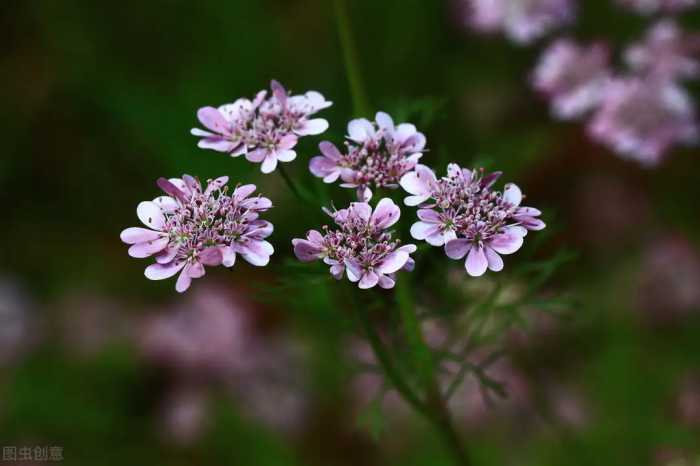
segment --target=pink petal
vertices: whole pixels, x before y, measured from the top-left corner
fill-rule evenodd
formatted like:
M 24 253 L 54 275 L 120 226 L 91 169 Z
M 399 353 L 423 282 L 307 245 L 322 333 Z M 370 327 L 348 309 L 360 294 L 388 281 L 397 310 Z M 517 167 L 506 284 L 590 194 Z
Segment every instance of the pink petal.
M 322 154 L 326 157 L 334 161 L 338 161 L 343 157 L 335 145 L 327 141 L 319 143 L 319 148 Z
M 438 213 L 431 209 L 420 209 L 416 212 L 419 219 L 425 222 L 431 223 L 435 223 L 440 224 L 442 222 Z
M 372 213 L 372 209 L 370 205 L 364 202 L 352 202 L 349 209 L 352 214 L 355 215 L 367 223 L 369 221 Z
M 345 270 L 345 266 L 342 264 L 333 264 L 335 265 L 331 266 L 330 271 L 331 275 L 337 280 L 343 279 L 342 278 L 343 274 Z
M 236 256 L 236 252 L 231 248 L 227 246 L 219 248 L 222 256 L 222 264 L 225 267 L 231 267 L 235 264 Z
M 409 257 L 408 253 L 404 251 L 398 251 L 398 250 L 388 255 L 378 264 L 377 269 L 378 272 L 384 274 L 388 274 L 396 272 L 402 268 L 405 264 Z
M 362 277 L 358 285 L 360 289 L 369 289 L 373 287 L 377 284 L 379 280 L 379 276 L 374 272 L 366 272 Z
M 239 205 L 242 207 L 253 210 L 266 210 L 272 207 L 272 203 L 270 199 L 260 196 L 256 196 L 258 197 L 248 198 L 241 201 Z
M 168 180 L 162 177 L 157 180 L 157 185 L 167 194 L 183 202 L 188 202 L 188 197 L 185 192 L 173 183 L 172 180 Z
M 157 204 L 163 213 L 169 213 L 173 212 L 178 209 L 179 205 L 177 201 L 173 198 L 169 196 L 159 196 L 152 201 Z
M 165 264 L 169 263 L 173 261 L 177 255 L 179 248 L 177 245 L 171 245 L 164 249 L 155 257 L 157 262 L 161 264 Z
M 288 150 L 294 148 L 298 141 L 298 137 L 293 134 L 288 134 L 281 139 L 277 145 L 278 149 L 283 150 Z
M 445 251 L 446 255 L 452 259 L 458 260 L 461 259 L 469 252 L 472 247 L 472 243 L 468 240 L 464 239 L 456 239 L 448 242 L 445 246 Z
M 176 291 L 181 293 L 185 292 L 189 288 L 191 284 L 192 278 L 189 273 L 190 266 L 188 263 L 183 269 L 178 278 L 176 282 Z
M 182 261 L 180 262 L 173 262 L 166 264 L 161 264 L 157 263 L 151 265 L 146 268 L 144 273 L 146 277 L 151 280 L 161 280 L 169 278 L 173 276 L 184 267 L 186 262 Z
M 322 253 L 322 248 L 318 245 L 306 240 L 300 239 L 294 239 L 292 242 L 294 250 L 295 256 L 300 260 L 304 262 L 310 262 L 319 259 Z
M 472 276 L 477 277 L 483 275 L 486 271 L 488 267 L 488 262 L 483 247 L 475 246 L 470 249 L 469 253 L 465 262 L 465 267 L 468 274 Z
M 223 256 L 221 250 L 217 247 L 210 247 L 202 251 L 199 255 L 199 261 L 203 264 L 209 266 L 217 266 L 222 264 L 223 260 Z
M 377 112 L 375 116 L 375 120 L 377 123 L 379 128 L 384 129 L 382 130 L 393 132 L 394 130 L 394 124 L 393 120 L 390 115 L 384 112 Z
M 274 253 L 274 248 L 269 242 L 261 240 L 251 240 L 246 243 L 241 250 L 241 254 L 244 259 L 251 264 L 257 266 L 264 266 L 268 264 L 270 256 Z
M 426 238 L 439 232 L 439 225 L 432 223 L 420 222 L 416 222 L 411 226 L 410 233 L 413 238 L 419 240 L 425 240 Z
M 429 168 L 424 165 L 419 164 L 415 166 L 415 170 L 406 174 L 401 178 L 400 183 L 401 187 L 409 193 L 415 195 L 424 195 L 429 193 L 431 189 L 431 185 L 436 179 L 434 172 Z
M 394 287 L 395 285 L 395 280 L 390 277 L 386 275 L 380 275 L 379 278 L 379 286 L 384 289 L 390 289 Z
M 198 110 L 197 115 L 200 122 L 208 129 L 221 134 L 229 134 L 229 124 L 217 108 L 211 107 L 204 107 Z
M 277 158 L 276 154 L 272 153 L 268 153 L 261 166 L 261 172 L 265 174 L 271 173 L 276 169 L 277 165 Z
M 356 282 L 360 280 L 363 275 L 363 271 L 359 264 L 355 261 L 350 259 L 345 259 L 344 263 L 345 263 L 348 279 L 352 282 Z
M 318 118 L 306 121 L 301 127 L 295 130 L 295 133 L 301 136 L 314 135 L 319 135 L 325 132 L 328 128 L 329 124 L 326 119 Z
M 151 201 L 142 201 L 137 207 L 137 215 L 143 224 L 155 230 L 161 231 L 165 223 L 165 218 L 161 210 L 158 205 Z
M 200 278 L 205 275 L 205 269 L 203 265 L 199 262 L 195 262 L 190 265 L 187 272 L 188 274 L 191 278 Z
M 498 272 L 502 270 L 504 265 L 503 261 L 500 255 L 489 247 L 485 247 L 485 253 L 488 263 L 488 268 L 494 272 Z
M 221 138 L 208 138 L 202 139 L 197 144 L 199 148 L 204 149 L 210 149 L 218 152 L 229 153 L 234 151 L 241 143 L 234 142 Z
M 370 223 L 377 228 L 382 229 L 388 228 L 397 222 L 400 217 L 400 208 L 389 198 L 383 198 L 378 203 L 370 219 Z
M 276 80 L 271 80 L 271 88 L 274 96 L 278 101 L 282 107 L 285 107 L 287 102 L 287 93 L 284 87 Z
M 277 153 L 277 159 L 282 162 L 289 162 L 293 161 L 296 157 L 297 155 L 295 151 L 291 150 L 282 150 Z
M 496 236 L 490 241 L 489 246 L 497 252 L 501 254 L 511 254 L 519 250 L 523 243 L 523 237 L 515 232 L 507 232 Z
M 205 191 L 205 194 L 208 195 L 215 191 L 220 189 L 225 186 L 229 179 L 228 176 L 222 176 L 210 181 Z
M 163 235 L 163 233 L 139 227 L 132 227 L 126 229 L 122 231 L 120 235 L 120 239 L 127 244 L 133 244 L 142 243 L 155 240 Z
M 252 184 L 245 184 L 247 185 L 242 185 L 236 188 L 231 196 L 237 201 L 241 202 L 240 201 L 246 198 L 256 190 L 256 185 Z
M 503 199 L 507 202 L 515 206 L 519 206 L 522 200 L 522 192 L 518 186 L 512 183 L 508 183 L 505 187 L 503 195 Z
M 255 149 L 255 150 L 248 152 L 245 156 L 247 160 L 251 162 L 258 163 L 262 162 L 267 157 L 268 153 L 269 152 L 265 149 Z
M 169 242 L 169 237 L 163 237 L 156 240 L 140 243 L 134 244 L 128 249 L 128 253 L 131 257 L 136 258 L 144 258 L 149 257 L 161 251 L 166 248 Z
M 348 125 L 348 130 L 349 138 L 355 141 L 360 143 L 364 142 L 374 136 L 375 132 L 372 123 L 365 119 L 356 119 L 351 121 Z
M 310 230 L 307 234 L 307 239 L 314 244 L 321 246 L 323 242 L 323 237 L 320 232 L 319 232 L 315 230 Z

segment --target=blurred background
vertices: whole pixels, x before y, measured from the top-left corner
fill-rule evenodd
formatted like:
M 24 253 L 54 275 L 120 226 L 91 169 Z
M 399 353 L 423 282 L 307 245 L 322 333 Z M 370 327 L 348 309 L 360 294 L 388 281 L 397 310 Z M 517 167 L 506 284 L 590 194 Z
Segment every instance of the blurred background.
M 321 114 L 332 126 L 323 136 L 300 140 L 297 160 L 286 167 L 290 175 L 319 199 L 319 205 L 345 205 L 354 193 L 314 178 L 306 168 L 321 139 L 341 143 L 347 121 L 354 115 L 330 0 L 124 1 L 115 4 L 76 0 L 4 0 L 0 6 L 2 126 L 4 147 L 0 170 L 3 216 L 0 243 L 0 447 L 32 448 L 32 462 L 42 464 L 41 448 L 59 447 L 65 464 L 418 465 L 452 464 L 442 445 L 426 425 L 388 394 L 378 405 L 372 394 L 382 382 L 359 373 L 354 357 L 367 351 L 354 336 L 354 322 L 338 301 L 335 282 L 320 268 L 295 266 L 290 240 L 323 223 L 324 214 L 301 207 L 277 174 L 261 175 L 258 165 L 195 147 L 196 109 L 253 95 L 276 78 L 297 94 L 316 89 L 336 104 Z M 540 290 L 541 296 L 566 298 L 555 309 L 530 301 L 503 342 L 508 355 L 493 372 L 509 393 L 507 400 L 484 400 L 474 382 L 466 380 L 453 413 L 478 465 L 691 465 L 700 453 L 700 233 L 698 149 L 675 149 L 657 169 L 643 169 L 587 139 L 583 125 L 552 120 L 547 103 L 531 89 L 527 79 L 547 39 L 524 48 L 497 35 L 481 36 L 466 28 L 460 6 L 447 0 L 350 0 L 348 8 L 371 108 L 390 112 L 397 121 L 411 121 L 427 136 L 429 150 L 422 160 L 442 172 L 448 161 L 500 170 L 528 194 L 528 204 L 544 209 L 548 229 L 506 262 L 506 271 L 478 282 L 465 276 L 461 262 L 450 261 L 438 250 L 430 252 L 430 266 L 417 269 L 418 282 L 449 291 L 451 305 L 460 309 L 480 298 L 496 280 L 513 295 L 528 286 L 528 276 L 514 273 L 533 259 L 556 262 Z M 252 182 L 276 204 L 266 215 L 275 225 L 271 266 L 257 269 L 241 261 L 231 270 L 213 268 L 184 295 L 175 294 L 173 281 L 151 282 L 142 277 L 146 262 L 129 258 L 118 233 L 137 224 L 135 205 L 158 194 L 155 179 L 185 174 L 206 178 L 227 175 L 235 182 Z M 616 48 L 642 36 L 652 21 L 604 0 L 586 0 L 566 34 L 585 40 L 605 39 Z M 687 30 L 700 25 L 698 8 L 678 17 Z M 406 207 L 401 229 L 405 240 L 414 212 Z M 432 296 L 424 295 L 421 304 L 430 309 Z

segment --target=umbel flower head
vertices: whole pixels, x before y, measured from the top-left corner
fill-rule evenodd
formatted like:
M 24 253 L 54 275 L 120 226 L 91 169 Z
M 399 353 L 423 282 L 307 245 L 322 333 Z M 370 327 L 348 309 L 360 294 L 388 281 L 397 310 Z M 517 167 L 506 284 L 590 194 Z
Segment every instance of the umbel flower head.
M 658 22 L 648 31 L 643 41 L 631 45 L 625 52 L 625 62 L 634 70 L 661 79 L 680 79 L 697 77 L 700 72 L 700 63 L 698 63 L 697 55 L 700 50 L 700 34 L 687 33 L 682 30 L 674 20 L 667 19 Z
M 528 44 L 540 38 L 552 30 L 573 21 L 575 14 L 575 0 L 460 0 L 466 2 L 467 16 L 467 23 L 475 30 L 487 33 L 502 32 L 511 40 L 520 44 Z
M 296 158 L 296 153 L 293 149 L 296 145 L 299 137 L 309 135 L 317 135 L 325 132 L 329 125 L 324 118 L 311 118 L 315 113 L 332 105 L 318 92 L 310 91 L 303 95 L 290 96 L 281 84 L 273 80 L 271 84 L 272 93 L 268 96 L 267 91 L 260 91 L 252 101 L 244 98 L 239 99 L 232 103 L 216 107 L 202 107 L 197 114 L 199 121 L 207 130 L 192 128 L 191 133 L 202 138 L 197 145 L 201 148 L 227 153 L 234 157 L 245 155 L 246 159 L 255 163 L 261 163 L 261 172 L 270 173 L 276 169 L 278 162 L 290 162 Z
M 608 146 L 622 157 L 638 161 L 643 165 L 650 167 L 658 164 L 668 149 L 677 144 L 689 144 L 697 141 L 698 135 L 694 109 L 690 97 L 683 89 L 670 80 L 649 78 L 630 77 L 615 79 L 607 85 L 603 101 L 589 125 L 588 130 L 593 139 Z
M 412 270 L 415 261 L 409 255 L 417 250 L 414 244 L 401 245 L 400 240 L 392 238 L 392 233 L 386 230 L 397 222 L 400 216 L 400 208 L 389 198 L 380 199 L 374 212 L 369 204 L 362 202 L 351 203 L 348 208 L 328 213 L 334 221 L 337 228 L 323 227 L 322 232 L 310 229 L 306 239 L 293 239 L 294 253 L 300 261 L 308 262 L 320 259 L 330 267 L 330 274 L 339 281 L 346 272 L 350 282 L 357 282 L 360 289 L 371 288 L 378 284 L 382 288 L 389 289 L 394 287 L 396 278 L 395 274 L 400 270 Z
M 343 181 L 341 187 L 356 188 L 358 200 L 365 202 L 371 199 L 373 188 L 396 188 L 402 175 L 412 170 L 421 156 L 426 144 L 426 137 L 411 124 L 403 123 L 396 126 L 390 116 L 383 112 L 377 112 L 375 124 L 366 119 L 351 120 L 348 126 L 348 138 L 344 154 L 332 143 L 324 141 L 319 146 L 322 154 L 311 159 L 309 168 L 314 175 L 323 179 L 327 183 L 333 183 L 339 178 Z
M 602 98 L 606 83 L 610 78 L 611 73 L 608 68 L 609 50 L 605 44 L 595 44 L 588 47 L 582 47 L 568 39 L 560 39 L 545 50 L 532 76 L 532 86 L 551 100 L 552 112 L 557 119 L 571 119 L 581 116 L 597 106 Z
M 233 266 L 238 253 L 252 265 L 265 266 L 274 250 L 271 244 L 264 239 L 273 232 L 273 224 L 259 218 L 260 213 L 272 207 L 271 200 L 260 196 L 251 197 L 256 188 L 253 184 L 239 186 L 229 195 L 227 186 L 228 176 L 208 181 L 207 187 L 203 190 L 199 180 L 184 174 L 182 179 L 159 179 L 157 185 L 168 195 L 158 197 L 152 201 L 141 202 L 137 208 L 137 216 L 147 228 L 135 227 L 125 229 L 121 234 L 122 241 L 130 245 L 128 252 L 130 256 L 137 258 L 155 257 L 156 262 L 145 269 L 145 276 L 153 281 L 169 278 L 180 272 L 175 289 L 181 293 L 188 289 L 193 278 L 201 278 L 205 273 L 205 266 Z
M 538 218 L 542 213 L 536 208 L 520 206 L 523 196 L 521 190 L 514 184 L 507 184 L 502 193 L 493 189 L 493 185 L 500 176 L 500 172 L 484 174 L 483 170 L 468 170 L 453 163 L 447 166 L 447 176 L 438 179 L 431 169 L 419 164 L 415 171 L 407 174 L 401 180 L 401 185 L 411 196 L 405 198 L 406 205 L 421 205 L 417 213 L 419 220 L 411 226 L 411 234 L 415 239 L 424 240 L 434 246 L 444 246 L 446 254 L 453 259 L 461 259 L 466 256 L 465 267 L 470 276 L 481 276 L 489 269 L 496 272 L 502 270 L 504 264 L 500 254 L 513 254 L 521 247 L 528 230 L 542 230 L 546 225 Z

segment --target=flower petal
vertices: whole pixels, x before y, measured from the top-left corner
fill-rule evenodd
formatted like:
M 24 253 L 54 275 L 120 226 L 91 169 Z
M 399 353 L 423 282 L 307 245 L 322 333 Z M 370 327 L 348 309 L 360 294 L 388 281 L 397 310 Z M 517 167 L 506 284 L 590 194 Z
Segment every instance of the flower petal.
M 511 254 L 517 252 L 523 244 L 523 237 L 515 231 L 509 231 L 495 236 L 488 245 L 490 247 L 500 254 Z
M 175 288 L 178 293 L 183 293 L 190 287 L 192 279 L 189 272 L 191 267 L 188 263 L 183 269 L 178 278 L 176 282 L 176 286 Z
M 185 266 L 186 262 L 182 261 L 180 262 L 174 261 L 167 264 L 162 264 L 158 263 L 148 266 L 145 270 L 144 274 L 148 279 L 153 280 L 161 280 L 169 278 L 173 276 Z
M 129 244 L 133 244 L 142 243 L 155 240 L 163 235 L 163 233 L 139 227 L 132 227 L 124 230 L 120 233 L 120 238 L 124 243 Z
M 472 276 L 477 277 L 483 275 L 486 271 L 488 267 L 488 262 L 483 248 L 479 246 L 475 246 L 470 249 L 469 253 L 465 262 L 465 267 L 468 274 Z
M 323 133 L 328 129 L 329 125 L 328 121 L 322 118 L 318 118 L 309 120 L 302 124 L 299 128 L 295 129 L 295 133 L 301 136 L 315 135 L 319 135 Z
M 374 136 L 375 132 L 374 128 L 371 122 L 366 119 L 355 119 L 350 121 L 348 125 L 348 132 L 349 138 L 356 142 L 362 143 Z
M 223 260 L 223 256 L 220 248 L 216 247 L 209 247 L 201 252 L 199 255 L 199 261 L 203 264 L 209 266 L 217 266 L 222 264 Z
M 398 250 L 391 253 L 384 258 L 378 265 L 376 269 L 379 273 L 386 274 L 394 273 L 402 269 L 409 257 L 409 254 L 405 251 L 400 251 Z
M 321 257 L 323 250 L 319 245 L 307 240 L 301 239 L 294 239 L 292 242 L 295 254 L 298 259 L 304 262 L 310 262 L 318 259 Z
M 469 252 L 472 247 L 472 242 L 466 239 L 456 239 L 446 243 L 445 247 L 445 251 L 446 255 L 452 259 L 458 260 L 463 258 Z
M 439 225 L 432 223 L 428 223 L 420 221 L 415 223 L 411 226 L 410 233 L 413 238 L 417 240 L 424 240 L 430 236 L 434 235 L 439 232 Z
M 364 274 L 361 279 L 358 285 L 360 289 L 368 289 L 372 288 L 377 285 L 379 280 L 379 276 L 374 272 L 371 271 Z
M 229 124 L 219 111 L 219 110 L 213 107 L 203 107 L 198 110 L 197 115 L 200 122 L 208 129 L 220 134 L 229 134 Z
M 128 249 L 128 253 L 130 257 L 137 258 L 144 258 L 149 257 L 161 251 L 166 248 L 169 242 L 169 237 L 162 237 L 155 240 L 134 244 Z
M 328 141 L 324 141 L 319 144 L 319 148 L 322 154 L 329 159 L 335 161 L 339 161 L 342 157 L 341 153 L 335 145 Z
M 485 247 L 485 253 L 488 263 L 488 268 L 494 272 L 498 272 L 502 270 L 504 266 L 503 260 L 499 254 L 495 251 L 489 247 Z
M 516 185 L 512 183 L 508 183 L 505 187 L 503 194 L 503 199 L 507 202 L 514 206 L 519 206 L 522 201 L 522 192 L 520 188 Z
M 265 174 L 272 173 L 276 169 L 277 165 L 277 155 L 274 153 L 268 153 L 261 165 L 261 172 Z
M 294 160 L 297 156 L 296 152 L 292 150 L 282 150 L 278 152 L 277 153 L 277 159 L 282 162 L 290 162 Z
M 370 219 L 370 222 L 375 228 L 382 229 L 388 228 L 397 222 L 400 217 L 400 208 L 389 198 L 384 198 L 379 201 Z
M 380 275 L 379 278 L 379 286 L 384 289 L 390 289 L 394 287 L 395 285 L 395 281 L 392 277 L 385 275 Z
M 161 231 L 165 223 L 165 217 L 158 205 L 151 201 L 142 201 L 137 207 L 137 215 L 143 224 L 155 230 Z

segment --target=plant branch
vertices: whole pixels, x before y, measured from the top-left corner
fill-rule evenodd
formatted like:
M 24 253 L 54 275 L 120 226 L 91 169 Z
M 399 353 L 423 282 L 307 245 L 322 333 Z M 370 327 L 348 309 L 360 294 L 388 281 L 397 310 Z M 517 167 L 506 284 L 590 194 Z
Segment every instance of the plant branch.
M 345 0 L 334 0 L 335 18 L 342 50 L 347 77 L 349 84 L 353 103 L 355 116 L 366 116 L 369 110 L 368 102 L 363 81 L 359 68 L 359 63 L 357 51 L 352 34 L 350 21 Z

